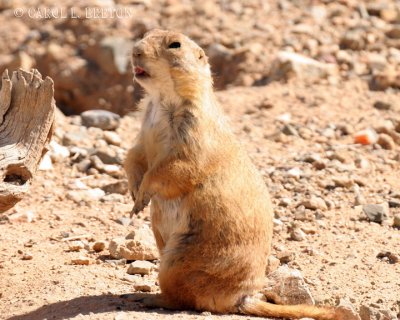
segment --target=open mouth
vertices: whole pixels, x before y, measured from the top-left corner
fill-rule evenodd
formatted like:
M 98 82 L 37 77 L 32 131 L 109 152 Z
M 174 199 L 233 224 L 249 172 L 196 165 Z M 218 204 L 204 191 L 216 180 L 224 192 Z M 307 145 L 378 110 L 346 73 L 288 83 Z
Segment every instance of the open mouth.
M 135 66 L 134 71 L 135 77 L 139 78 L 143 78 L 151 76 L 143 69 L 143 68 L 139 66 Z

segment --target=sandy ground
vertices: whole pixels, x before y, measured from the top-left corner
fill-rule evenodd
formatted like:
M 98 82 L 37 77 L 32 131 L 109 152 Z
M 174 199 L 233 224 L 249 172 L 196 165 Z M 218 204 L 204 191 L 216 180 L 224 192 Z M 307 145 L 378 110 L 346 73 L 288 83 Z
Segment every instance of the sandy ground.
M 272 196 L 275 207 L 276 224 L 273 245 L 273 256 L 285 251 L 293 256 L 288 266 L 301 270 L 317 303 L 334 303 L 337 298 L 346 298 L 357 308 L 363 305 L 399 313 L 400 263 L 391 264 L 377 257 L 378 253 L 387 251 L 399 255 L 400 231 L 392 227 L 393 216 L 400 213 L 400 208 L 390 208 L 389 219 L 380 224 L 366 221 L 359 207 L 354 206 L 356 194 L 361 194 L 367 203 L 385 203 L 399 196 L 400 185 L 399 156 L 400 146 L 396 145 L 393 150 L 385 150 L 376 145 L 364 146 L 353 143 L 354 132 L 369 127 L 376 127 L 385 120 L 398 118 L 400 107 L 396 93 L 370 92 L 364 82 L 352 81 L 344 84 L 307 86 L 301 83 L 280 84 L 275 83 L 266 87 L 248 88 L 234 88 L 217 94 L 231 120 L 232 127 L 263 174 Z M 95 175 L 78 175 L 68 159 L 54 163 L 53 170 L 38 172 L 30 193 L 10 214 L 33 214 L 33 222 L 24 222 L 2 218 L 0 228 L 0 318 L 5 319 L 221 319 L 251 319 L 234 315 L 217 315 L 144 309 L 137 303 L 131 301 L 132 296 L 120 296 L 132 293 L 135 281 L 156 281 L 156 271 L 143 279 L 129 278 L 126 272 L 127 266 L 108 263 L 108 250 L 98 253 L 83 249 L 79 252 L 68 252 L 68 241 L 63 241 L 63 236 L 89 235 L 84 240 L 91 244 L 96 240 L 108 241 L 116 237 L 125 236 L 143 222 L 148 223 L 148 211 L 133 220 L 132 225 L 124 226 L 116 222 L 119 217 L 128 216 L 132 203 L 127 193 L 120 201 L 88 201 L 78 204 L 65 197 L 69 184 L 74 180 L 103 179 Z M 140 124 L 139 116 L 125 116 L 118 131 L 123 141 L 122 148 L 127 149 L 131 144 Z M 321 196 L 328 205 L 327 209 L 305 210 L 299 205 L 311 195 Z M 302 241 L 290 240 L 290 227 L 296 222 L 306 234 Z M 325 163 L 324 169 L 317 169 L 303 158 L 310 154 L 318 154 Z M 90 256 L 96 263 L 86 266 L 72 264 L 71 260 L 81 255 Z M 348 177 L 351 181 L 348 187 L 331 187 L 334 177 Z M 281 133 L 290 113 L 289 124 L 296 129 L 299 135 L 288 135 Z M 392 105 L 388 111 L 376 110 L 373 105 L 378 99 Z M 287 172 L 294 168 L 302 170 L 300 177 L 291 177 Z M 32 260 L 22 260 L 25 254 L 31 254 Z M 61 131 L 70 130 L 62 124 Z M 347 134 L 342 134 L 346 125 Z

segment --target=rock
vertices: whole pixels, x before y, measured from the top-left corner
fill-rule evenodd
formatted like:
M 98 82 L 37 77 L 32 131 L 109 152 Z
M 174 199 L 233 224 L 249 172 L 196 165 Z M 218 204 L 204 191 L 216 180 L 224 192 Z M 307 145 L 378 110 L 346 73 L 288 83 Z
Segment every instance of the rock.
M 238 64 L 239 63 L 244 60 L 243 54 L 239 53 L 237 54 L 232 50 L 220 43 L 212 43 L 208 48 L 207 52 L 210 60 L 210 63 L 213 67 L 214 72 L 218 72 L 219 77 L 216 80 L 215 84 L 216 88 L 222 88 L 228 83 L 232 82 L 238 78 L 239 71 Z
M 155 267 L 156 266 L 152 263 L 148 261 L 136 260 L 130 264 L 128 268 L 127 273 L 132 275 L 136 274 L 145 275 L 152 273 L 151 272 Z
M 82 120 L 82 124 L 87 127 L 94 127 L 99 128 L 103 130 L 114 130 L 119 127 L 120 119 L 119 115 L 109 111 L 103 110 L 99 110 L 96 109 L 83 112 L 81 115 Z
M 104 165 L 102 170 L 103 172 L 112 176 L 120 176 L 121 170 L 121 168 L 117 165 Z
M 106 242 L 104 241 L 97 241 L 93 244 L 92 249 L 96 252 L 100 252 L 104 250 L 105 250 L 106 244 Z
M 104 164 L 100 158 L 96 155 L 91 155 L 93 156 L 90 156 L 91 165 L 96 169 L 100 171 L 104 171 L 103 168 L 104 168 Z
M 382 19 L 383 20 L 390 23 L 395 22 L 397 19 L 398 21 L 399 13 L 399 12 L 393 8 L 386 8 L 381 10 L 380 15 Z
M 394 66 L 388 65 L 383 71 L 374 73 L 372 78 L 370 84 L 371 89 L 376 90 L 385 90 L 391 87 L 398 88 L 400 88 L 400 77 L 398 76 L 398 72 Z
M 381 223 L 385 220 L 387 220 L 389 215 L 389 209 L 388 204 L 384 203 L 385 204 L 367 204 L 362 206 L 362 209 L 368 220 L 373 221 L 371 222 Z
M 338 314 L 341 316 L 337 318 L 339 319 L 354 320 L 361 320 L 359 315 L 354 308 L 354 307 L 349 301 L 342 299 L 340 299 L 338 304 L 337 305 L 336 310 L 336 314 Z
M 30 253 L 26 252 L 26 254 L 25 252 L 21 258 L 21 260 L 31 260 L 33 259 L 33 255 Z
M 390 315 L 392 314 L 389 312 L 378 310 L 369 306 L 363 305 L 361 305 L 359 314 L 361 318 L 361 320 L 395 320 L 398 318 L 394 315 Z
M 354 185 L 354 180 L 348 177 L 344 176 L 336 176 L 338 177 L 333 177 L 332 179 L 335 185 L 335 187 L 350 188 Z
M 398 228 L 400 228 L 400 214 L 397 214 L 394 216 L 393 227 Z
M 69 243 L 69 247 L 68 250 L 72 252 L 77 252 L 83 249 L 84 249 L 85 246 L 83 242 L 81 241 L 73 241 Z
M 86 159 L 88 157 L 89 153 L 87 149 L 78 147 L 76 146 L 71 146 L 69 149 L 72 159 L 75 162 L 79 162 Z
M 125 266 L 127 264 L 127 260 L 125 259 L 111 260 L 107 259 L 106 261 L 105 259 L 105 262 L 111 265 L 120 266 Z
M 306 239 L 306 235 L 300 228 L 296 227 L 295 228 L 294 227 L 290 233 L 290 239 L 296 241 L 302 241 Z
M 128 192 L 128 184 L 127 180 L 121 180 L 116 182 L 108 184 L 102 187 L 102 190 L 106 192 L 108 194 L 112 194 L 114 193 L 124 195 Z
M 395 149 L 396 145 L 392 137 L 384 133 L 380 133 L 378 137 L 377 144 L 379 144 L 382 148 L 387 150 L 391 150 Z
M 394 127 L 392 122 L 391 121 L 381 126 L 377 127 L 376 130 L 378 133 L 382 134 L 386 134 L 386 135 L 391 137 L 391 141 L 392 139 L 395 143 L 400 145 L 400 133 L 396 132 L 396 130 L 392 127 Z
M 42 158 L 39 165 L 38 170 L 43 171 L 48 171 L 53 170 L 53 167 L 51 158 L 49 154 L 50 153 L 46 153 Z
M 130 225 L 132 220 L 130 218 L 126 217 L 120 217 L 115 220 L 115 221 L 120 224 L 124 226 L 128 226 Z
M 387 7 L 388 6 L 384 3 L 386 2 L 370 2 L 372 3 L 367 3 L 366 8 L 368 14 L 372 16 L 377 16 L 378 18 L 381 14 L 381 11 Z
M 133 239 L 127 239 L 119 238 L 111 240 L 109 244 L 109 248 L 110 254 L 113 258 L 118 259 L 124 258 L 128 260 L 154 260 L 158 258 L 158 252 L 155 243 L 153 235 L 151 234 L 151 230 L 147 228 L 142 228 L 136 231 Z
M 70 152 L 69 149 L 57 143 L 57 142 L 53 140 L 49 143 L 50 151 L 50 156 L 53 161 L 59 161 L 67 158 L 70 156 Z
M 105 193 L 102 189 L 98 188 L 94 188 L 85 191 L 85 197 L 89 198 L 91 200 L 98 200 L 104 196 L 105 194 Z
M 269 75 L 269 81 L 284 80 L 288 80 L 293 77 L 310 79 L 313 80 L 325 78 L 336 73 L 336 67 L 332 64 L 326 64 L 298 54 L 290 52 L 282 51 L 278 53 L 277 58 L 273 61 Z
M 354 142 L 359 144 L 368 145 L 376 143 L 378 136 L 374 129 L 366 129 L 364 130 L 358 131 L 354 136 Z
M 89 139 L 90 139 L 86 132 L 81 132 L 83 131 L 79 132 L 67 132 L 63 137 L 62 142 L 64 146 L 77 146 L 82 144 Z
M 150 292 L 154 290 L 155 288 L 155 287 L 154 283 L 148 281 L 138 284 L 134 284 L 134 286 L 133 286 L 136 291 L 146 292 Z
M 396 24 L 398 25 L 393 25 L 391 29 L 386 32 L 386 36 L 393 39 L 400 39 L 400 24 Z
M 266 275 L 267 275 L 277 270 L 280 265 L 280 260 L 274 256 L 272 255 L 271 254 L 268 258 L 268 263 L 266 271 Z
M 275 117 L 275 119 L 280 122 L 285 123 L 289 123 L 291 121 L 292 117 L 290 113 L 284 113 L 279 115 Z
M 116 133 L 112 131 L 104 131 L 104 140 L 108 143 L 113 145 L 120 146 L 122 142 L 122 141 L 119 135 Z
M 85 159 L 76 164 L 76 167 L 80 173 L 81 172 L 86 173 L 88 171 L 92 164 L 92 161 L 88 159 Z
M 278 304 L 290 305 L 303 304 L 312 305 L 314 304 L 314 300 L 299 270 L 291 269 L 286 266 L 281 266 L 274 273 L 269 274 L 266 286 L 261 292 L 266 295 L 267 298 L 270 298 Z
M 71 190 L 86 190 L 90 188 L 81 180 L 79 179 L 74 179 L 74 180 L 70 182 L 67 184 L 67 188 Z
M 279 204 L 279 206 L 286 207 L 290 206 L 292 202 L 292 199 L 287 197 L 283 198 L 281 198 Z
M 360 193 L 357 193 L 355 197 L 355 201 L 354 202 L 355 206 L 358 206 L 366 204 L 366 200 L 364 196 Z
M 378 252 L 377 258 L 382 260 L 387 261 L 391 264 L 394 264 L 399 262 L 399 256 L 391 252 L 387 251 L 383 251 L 379 253 Z
M 295 168 L 292 168 L 287 171 L 287 175 L 294 178 L 299 179 L 303 173 L 301 169 L 297 167 L 293 167 Z
M 320 210 L 325 211 L 327 210 L 327 206 L 325 202 L 322 198 L 314 196 L 311 196 L 310 199 L 306 200 L 301 203 L 306 208 L 312 210 Z
M 104 164 L 122 164 L 124 158 L 120 152 L 110 146 L 105 146 L 107 147 L 98 147 L 93 154 L 93 156 L 95 156 L 99 158 Z
M 8 216 L 7 217 L 9 222 L 13 223 L 24 222 L 30 223 L 36 220 L 36 213 L 32 211 L 28 210 L 27 211 L 21 212 L 17 212 Z
M 294 260 L 296 255 L 294 254 L 296 253 L 286 250 L 283 251 L 278 253 L 277 252 L 277 257 L 280 261 L 282 264 L 286 264 Z
M 99 65 L 101 69 L 110 74 L 123 74 L 127 73 L 129 64 L 130 51 L 132 50 L 133 44 L 132 40 L 128 38 L 119 36 L 109 36 L 102 39 L 100 43 L 94 43 L 94 45 L 87 48 L 85 52 L 86 56 L 92 59 Z
M 89 265 L 94 263 L 94 261 L 93 260 L 89 258 L 84 256 L 80 256 L 80 257 L 71 260 L 71 263 L 75 265 Z
M 387 59 L 384 55 L 376 53 L 370 52 L 367 56 L 367 65 L 369 69 L 373 72 L 379 71 L 383 71 L 386 67 L 388 62 L 387 63 Z
M 105 193 L 102 189 L 96 188 L 92 189 L 84 190 L 78 190 L 68 191 L 66 194 L 66 198 L 73 201 L 77 203 L 79 203 L 82 201 L 93 201 L 100 200 L 104 195 L 105 197 Z
M 365 31 L 364 31 L 360 29 L 352 29 L 354 30 L 350 30 L 346 31 L 340 40 L 340 48 L 342 49 L 359 50 L 363 50 L 366 46 Z
M 375 109 L 380 110 L 386 111 L 391 109 L 392 107 L 393 106 L 389 103 L 379 100 L 375 102 L 374 105 L 373 105 Z
M 295 127 L 289 124 L 285 124 L 282 130 L 282 133 L 286 134 L 284 135 L 295 136 L 299 136 L 299 135 Z
M 119 203 L 124 202 L 124 196 L 120 194 L 113 193 L 103 196 L 100 200 L 103 202 L 117 202 Z

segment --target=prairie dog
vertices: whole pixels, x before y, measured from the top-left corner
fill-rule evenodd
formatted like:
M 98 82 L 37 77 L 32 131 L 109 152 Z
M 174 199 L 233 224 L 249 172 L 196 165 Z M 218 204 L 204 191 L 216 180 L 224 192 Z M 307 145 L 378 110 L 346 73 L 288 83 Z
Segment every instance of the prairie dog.
M 141 129 L 134 147 L 129 151 L 124 165 L 128 178 L 130 191 L 135 202 L 132 213 L 138 213 L 151 201 L 151 222 L 160 256 L 159 283 L 162 294 L 148 296 L 142 300 L 145 305 L 173 309 L 188 309 L 221 313 L 241 313 L 250 315 L 291 318 L 309 318 L 332 320 L 347 320 L 354 319 L 343 310 L 333 308 L 301 305 L 283 306 L 265 302 L 257 298 L 257 292 L 262 289 L 265 279 L 265 272 L 272 239 L 272 205 L 263 179 L 235 137 L 214 97 L 211 72 L 206 55 L 198 45 L 183 34 L 156 29 L 148 33 L 133 48 L 132 57 L 135 79 L 148 93 L 141 103 L 146 110 Z

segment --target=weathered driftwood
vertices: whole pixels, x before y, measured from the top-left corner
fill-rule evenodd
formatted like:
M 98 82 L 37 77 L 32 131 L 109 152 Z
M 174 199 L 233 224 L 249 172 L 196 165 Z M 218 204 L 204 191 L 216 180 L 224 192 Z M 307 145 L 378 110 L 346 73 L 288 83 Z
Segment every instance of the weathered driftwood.
M 27 194 L 32 179 L 43 155 L 47 151 L 46 147 L 51 137 L 53 129 L 55 108 L 53 81 L 48 77 L 43 80 L 40 73 L 36 70 L 29 72 L 21 70 L 14 72 L 10 80 L 7 70 L 2 74 L 2 84 L 0 92 L 0 214 L 11 208 Z

